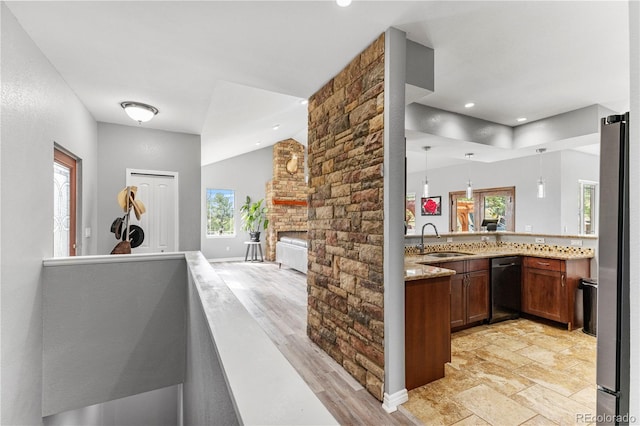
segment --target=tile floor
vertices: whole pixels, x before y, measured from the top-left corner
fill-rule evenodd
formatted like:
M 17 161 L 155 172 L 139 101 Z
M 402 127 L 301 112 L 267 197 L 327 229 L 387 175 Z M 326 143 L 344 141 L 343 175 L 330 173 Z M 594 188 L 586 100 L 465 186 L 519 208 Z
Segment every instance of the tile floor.
M 490 325 L 483 325 L 452 334 L 452 360 L 445 368 L 445 377 L 409 392 L 409 401 L 402 407 L 427 425 L 558 425 L 589 424 L 588 419 L 596 414 L 596 338 L 583 333 L 581 329 L 570 332 L 565 329 L 526 319 L 518 319 Z

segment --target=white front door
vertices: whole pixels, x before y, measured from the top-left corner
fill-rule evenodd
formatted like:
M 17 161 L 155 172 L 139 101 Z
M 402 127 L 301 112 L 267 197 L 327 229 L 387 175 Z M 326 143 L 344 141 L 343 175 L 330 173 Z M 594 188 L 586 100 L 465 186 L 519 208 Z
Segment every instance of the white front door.
M 126 186 L 137 186 L 136 199 L 142 201 L 146 209 L 146 213 L 142 214 L 141 219 L 137 220 L 132 209 L 131 214 L 131 224 L 135 224 L 141 227 L 144 233 L 144 240 L 140 246 L 132 249 L 132 253 L 178 252 L 178 173 L 157 171 L 127 169 Z

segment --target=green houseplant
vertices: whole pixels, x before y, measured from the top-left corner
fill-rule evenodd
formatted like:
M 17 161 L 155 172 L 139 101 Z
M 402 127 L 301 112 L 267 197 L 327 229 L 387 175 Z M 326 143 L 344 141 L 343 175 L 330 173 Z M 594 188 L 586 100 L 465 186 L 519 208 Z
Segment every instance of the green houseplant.
M 253 203 L 248 195 L 244 204 L 240 207 L 242 223 L 242 230 L 250 232 L 250 240 L 256 242 L 260 241 L 260 230 L 267 228 L 269 222 L 267 218 L 267 207 L 262 205 L 264 200 L 264 199 L 254 202 Z

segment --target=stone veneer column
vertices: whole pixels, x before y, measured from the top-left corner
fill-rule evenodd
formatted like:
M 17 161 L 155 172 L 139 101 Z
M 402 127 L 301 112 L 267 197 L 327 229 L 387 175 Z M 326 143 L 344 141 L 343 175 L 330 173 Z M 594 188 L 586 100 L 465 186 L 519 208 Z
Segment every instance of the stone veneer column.
M 275 249 L 279 232 L 288 231 L 307 232 L 307 197 L 308 189 L 305 179 L 304 163 L 305 153 L 305 147 L 294 139 L 288 139 L 276 143 L 273 148 L 273 179 L 266 184 L 265 203 L 268 209 L 267 217 L 270 221 L 266 234 L 265 258 L 270 261 L 275 261 Z M 287 164 L 295 167 L 295 171 L 293 168 L 287 169 Z
M 383 243 L 383 132 L 385 57 L 385 39 L 383 34 L 361 53 L 336 76 L 310 98 L 308 158 L 310 180 L 308 218 L 309 222 L 308 321 L 307 331 L 310 338 L 338 362 L 379 400 L 383 397 L 384 374 Z

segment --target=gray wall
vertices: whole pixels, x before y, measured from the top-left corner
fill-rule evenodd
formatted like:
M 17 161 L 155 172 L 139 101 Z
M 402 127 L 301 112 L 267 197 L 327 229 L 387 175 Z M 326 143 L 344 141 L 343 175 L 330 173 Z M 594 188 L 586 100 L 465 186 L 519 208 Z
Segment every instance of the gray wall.
M 53 235 L 52 231 L 53 201 L 52 190 L 54 141 L 81 157 L 84 170 L 82 188 L 82 214 L 79 218 L 80 227 L 95 227 L 97 222 L 96 193 L 96 123 L 86 109 L 20 26 L 6 5 L 1 3 L 1 83 L 2 87 L 0 169 L 1 194 L 0 303 L 1 368 L 0 425 L 33 425 L 41 423 L 42 353 L 41 271 L 43 258 L 53 256 Z M 95 254 L 95 238 L 82 240 L 84 254 Z
M 186 294 L 187 272 L 184 257 L 180 254 L 178 259 L 163 256 L 150 260 L 138 256 L 135 261 L 127 256 L 111 256 L 106 263 L 91 263 L 45 266 L 43 276 L 43 415 L 50 415 L 181 383 L 184 377 L 186 341 Z
M 98 227 L 95 231 L 98 241 L 98 254 L 109 254 L 117 242 L 109 229 L 115 218 L 123 214 L 116 201 L 116 194 L 125 187 L 126 168 L 179 172 L 179 251 L 200 250 L 200 198 L 199 194 L 200 180 L 200 136 L 189 134 L 150 129 L 138 126 L 125 126 L 100 122 L 98 126 L 98 186 L 99 202 Z
M 174 426 L 179 424 L 178 404 L 180 395 L 179 386 L 176 385 L 127 397 L 66 412 L 46 417 L 42 420 L 45 426 L 139 426 L 143 425 L 162 426 Z
M 201 201 L 200 208 L 202 212 L 201 225 L 201 250 L 207 259 L 241 257 L 245 255 L 246 246 L 242 243 L 249 240 L 248 233 L 241 230 L 240 208 L 248 195 L 254 201 L 265 198 L 266 185 L 273 177 L 273 146 L 265 148 L 225 160 L 207 165 L 202 167 Z M 235 191 L 235 209 L 236 235 L 232 237 L 206 237 L 206 188 L 213 189 L 227 189 Z M 264 245 L 264 237 L 260 237 Z
M 476 162 L 466 165 L 429 170 L 430 196 L 442 196 L 442 216 L 421 216 L 419 206 L 422 189 L 423 172 L 409 174 L 407 178 L 407 192 L 416 194 L 416 233 L 419 233 L 423 223 L 433 222 L 441 232 L 447 232 L 449 228 L 449 193 L 464 190 L 469 175 L 475 189 L 486 188 L 516 186 L 516 232 L 525 232 L 525 226 L 530 224 L 534 233 L 564 234 L 577 233 L 578 227 L 576 216 L 578 205 L 578 179 L 598 181 L 599 158 L 595 156 L 572 151 L 546 152 L 542 159 L 542 173 L 546 183 L 546 198 L 538 199 L 536 195 L 536 184 L 540 171 L 538 156 L 531 156 L 491 163 L 482 163 Z

